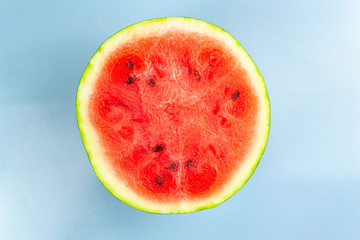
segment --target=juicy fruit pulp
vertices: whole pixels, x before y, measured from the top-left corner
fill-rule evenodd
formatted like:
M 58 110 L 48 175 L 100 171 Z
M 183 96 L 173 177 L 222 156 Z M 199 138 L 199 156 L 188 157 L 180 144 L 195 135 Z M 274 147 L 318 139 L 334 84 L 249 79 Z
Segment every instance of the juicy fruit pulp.
M 205 32 L 190 31 L 172 26 L 153 34 L 133 34 L 120 44 L 114 44 L 94 75 L 90 93 L 86 95 L 87 101 L 86 105 L 88 122 L 96 136 L 97 147 L 101 153 L 102 164 L 93 164 L 95 171 L 101 172 L 101 165 L 107 165 L 108 173 L 116 180 L 102 181 L 110 190 L 117 187 L 115 182 L 121 182 L 121 188 L 133 192 L 133 198 L 145 199 L 147 206 L 133 204 L 137 207 L 149 212 L 189 212 L 183 206 L 200 203 L 196 208 L 202 208 L 214 202 L 221 202 L 230 196 L 223 194 L 219 201 L 211 196 L 220 196 L 233 180 L 239 178 L 239 169 L 246 165 L 257 141 L 259 123 L 262 117 L 261 104 L 263 100 L 259 95 L 246 68 L 223 41 Z M 164 207 L 165 211 L 151 209 L 151 204 Z M 124 197 L 125 201 L 130 202 L 135 199 Z M 124 194 L 114 194 L 121 199 Z M 201 22 L 193 19 L 187 21 Z M 90 156 L 92 151 L 87 148 Z M 83 136 L 85 144 L 87 137 Z M 244 170 L 244 175 L 250 174 Z
M 236 61 L 228 56 L 220 43 L 206 36 L 180 34 L 176 31 L 167 33 L 160 37 L 148 37 L 125 45 L 114 51 L 98 78 L 96 89 L 92 96 L 91 112 L 92 122 L 99 133 L 108 158 L 112 160 L 113 167 L 132 189 L 155 200 L 165 202 L 195 196 L 199 197 L 204 196 L 220 188 L 242 162 L 240 154 L 245 154 L 250 145 L 254 133 L 253 124 L 256 120 L 257 100 L 241 68 L 236 68 Z M 201 42 L 201 48 L 197 47 L 197 42 Z

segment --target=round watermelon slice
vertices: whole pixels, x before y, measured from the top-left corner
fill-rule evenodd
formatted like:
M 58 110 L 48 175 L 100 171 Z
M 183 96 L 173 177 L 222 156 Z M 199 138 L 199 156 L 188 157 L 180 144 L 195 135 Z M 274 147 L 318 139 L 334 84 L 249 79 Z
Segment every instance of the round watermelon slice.
M 223 202 L 239 190 L 248 180 L 257 166 L 264 151 L 268 139 L 270 120 L 270 105 L 265 83 L 259 71 L 249 56 L 239 43 L 227 32 L 216 26 L 200 20 L 181 17 L 170 17 L 149 20 L 138 23 L 121 30 L 103 43 L 90 61 L 81 79 L 78 90 L 76 104 L 78 124 L 85 148 L 96 174 L 105 187 L 117 198 L 138 209 L 154 213 L 186 213 L 213 207 Z

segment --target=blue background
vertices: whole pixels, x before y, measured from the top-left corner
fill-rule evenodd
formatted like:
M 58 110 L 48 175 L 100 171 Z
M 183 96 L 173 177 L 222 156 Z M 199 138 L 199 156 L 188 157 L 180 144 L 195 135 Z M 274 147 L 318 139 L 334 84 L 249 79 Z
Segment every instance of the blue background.
M 0 239 L 173 239 L 360 239 L 360 66 L 360 1 L 310 0 L 296 1 L 280 0 L 206 1 L 202 0 L 166 1 L 155 0 L 151 1 L 8 1 L 0 0 Z M 228 201 L 213 209 L 185 215 L 157 215 L 141 212 L 117 200 L 98 181 L 87 158 L 77 127 L 75 111 L 75 99 L 78 82 L 89 60 L 100 44 L 115 32 L 138 21 L 162 16 L 188 16 L 202 19 L 220 26 L 237 38 L 254 60 L 265 78 L 272 106 L 272 123 L 268 146 L 257 170 L 244 188 Z

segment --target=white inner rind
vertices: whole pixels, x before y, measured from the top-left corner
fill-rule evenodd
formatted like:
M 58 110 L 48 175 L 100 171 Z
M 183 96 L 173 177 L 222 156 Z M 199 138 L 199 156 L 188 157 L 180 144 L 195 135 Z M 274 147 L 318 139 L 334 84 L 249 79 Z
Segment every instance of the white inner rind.
M 270 123 L 270 105 L 266 88 L 264 81 L 259 71 L 253 61 L 239 43 L 227 32 L 216 26 L 200 20 L 190 18 L 178 17 L 169 17 L 144 21 L 128 27 L 115 34 L 102 44 L 90 61 L 81 79 L 78 89 L 76 103 L 78 124 L 85 147 L 92 165 L 99 179 L 110 192 L 119 199 L 134 207 L 148 212 L 157 213 L 182 213 L 191 212 L 216 206 L 232 196 L 245 184 L 252 174 L 257 166 L 264 151 L 268 138 Z M 122 181 L 115 172 L 100 143 L 99 137 L 96 130 L 91 123 L 89 112 L 89 100 L 94 90 L 95 83 L 102 67 L 114 49 L 126 42 L 141 37 L 159 35 L 163 32 L 176 31 L 204 34 L 223 42 L 239 62 L 246 72 L 248 77 L 259 100 L 258 107 L 258 119 L 252 148 L 249 153 L 245 158 L 243 163 L 228 184 L 224 185 L 222 190 L 206 198 L 199 200 L 189 200 L 163 204 L 149 200 L 137 194 Z

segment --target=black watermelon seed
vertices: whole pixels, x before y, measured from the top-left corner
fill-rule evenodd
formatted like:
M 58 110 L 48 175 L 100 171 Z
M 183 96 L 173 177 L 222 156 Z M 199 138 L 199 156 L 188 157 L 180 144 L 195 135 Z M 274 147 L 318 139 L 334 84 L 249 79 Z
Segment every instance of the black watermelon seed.
M 161 186 L 163 183 L 163 181 L 161 177 L 156 177 L 155 181 L 157 185 Z
M 192 160 L 188 160 L 186 163 L 186 167 L 190 169 L 193 168 L 197 167 L 196 166 L 196 163 Z
M 235 100 L 239 98 L 240 94 L 238 91 L 236 92 L 234 92 L 232 96 L 232 99 Z
M 134 82 L 135 78 L 133 77 L 128 77 L 126 81 L 127 84 L 132 84 Z
M 194 76 L 196 80 L 200 80 L 201 78 L 201 76 L 199 72 L 200 71 L 194 70 Z
M 171 162 L 168 166 L 169 169 L 176 171 L 178 169 L 178 165 L 174 162 Z
M 160 144 L 160 145 L 155 146 L 153 149 L 154 152 L 159 152 L 163 150 L 164 149 L 163 145 Z
M 150 78 L 149 77 L 148 84 L 153 87 L 153 85 L 154 87 L 156 83 L 154 78 Z
M 130 61 L 128 61 L 127 60 L 126 65 L 129 69 L 133 69 L 134 67 L 134 63 Z

